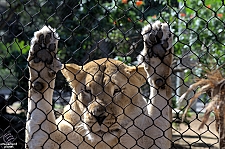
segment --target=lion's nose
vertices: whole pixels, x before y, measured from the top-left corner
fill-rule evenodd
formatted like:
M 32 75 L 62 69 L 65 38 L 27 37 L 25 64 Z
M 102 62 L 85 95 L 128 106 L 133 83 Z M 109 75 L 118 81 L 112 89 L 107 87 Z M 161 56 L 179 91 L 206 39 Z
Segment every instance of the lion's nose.
M 102 105 L 100 105 L 96 107 L 91 111 L 91 113 L 96 119 L 100 126 L 102 124 L 106 117 L 106 108 Z
M 105 119 L 107 117 L 105 116 L 94 116 L 96 119 L 99 125 L 101 125 Z

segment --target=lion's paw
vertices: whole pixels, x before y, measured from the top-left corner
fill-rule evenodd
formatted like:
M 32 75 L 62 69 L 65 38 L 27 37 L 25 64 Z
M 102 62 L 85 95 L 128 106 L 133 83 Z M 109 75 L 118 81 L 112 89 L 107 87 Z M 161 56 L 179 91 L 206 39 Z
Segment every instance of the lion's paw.
M 155 24 L 145 26 L 143 29 L 142 34 L 144 38 L 144 42 L 146 50 L 146 54 L 148 54 L 149 58 L 156 57 L 160 58 L 158 59 L 163 59 L 165 56 L 167 52 L 172 46 L 172 34 L 170 33 L 168 25 L 165 23 L 161 23 L 158 21 L 154 23 Z
M 149 24 L 143 28 L 142 33 L 144 43 L 144 47 L 139 56 L 138 55 L 138 60 L 140 64 L 143 64 L 148 75 L 148 76 L 152 81 L 156 87 L 160 87 L 161 89 L 165 89 L 165 85 L 166 81 L 170 74 L 171 70 L 171 66 L 173 59 L 172 36 L 172 34 L 167 23 L 162 23 L 159 21 L 154 22 L 156 23 L 150 24 Z
M 61 69 L 61 64 L 59 60 L 58 60 L 56 56 L 58 43 L 58 36 L 56 32 L 55 34 L 55 30 L 50 27 L 44 26 L 42 29 L 34 33 L 34 36 L 31 42 L 31 44 L 28 59 L 30 71 L 30 80 L 32 83 L 32 87 L 38 91 L 40 91 L 44 89 L 46 85 L 44 84 L 47 84 L 55 78 L 55 75 L 57 71 Z

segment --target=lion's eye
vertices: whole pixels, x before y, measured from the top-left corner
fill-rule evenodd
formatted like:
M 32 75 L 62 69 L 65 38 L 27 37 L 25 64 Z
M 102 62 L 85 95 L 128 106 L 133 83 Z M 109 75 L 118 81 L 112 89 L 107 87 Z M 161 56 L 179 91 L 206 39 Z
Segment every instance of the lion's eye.
M 116 90 L 115 88 L 113 95 L 115 95 L 121 92 L 121 90 L 122 89 L 118 88 Z

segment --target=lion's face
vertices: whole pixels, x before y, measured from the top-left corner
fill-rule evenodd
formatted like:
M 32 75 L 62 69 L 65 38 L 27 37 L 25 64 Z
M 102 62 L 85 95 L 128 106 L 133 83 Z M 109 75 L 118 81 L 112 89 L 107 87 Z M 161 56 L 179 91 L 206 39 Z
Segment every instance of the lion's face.
M 119 135 L 122 131 L 124 129 L 128 127 L 128 125 L 133 125 L 133 120 L 142 113 L 142 109 L 145 105 L 145 102 L 139 92 L 140 87 L 146 82 L 146 74 L 142 66 L 137 67 L 131 67 L 126 65 L 121 62 L 111 59 L 102 59 L 93 61 L 83 66 L 82 67 L 74 64 L 66 64 L 62 72 L 67 79 L 71 86 L 73 90 L 72 107 L 80 116 L 80 120 L 83 124 L 85 130 L 88 135 L 89 139 L 93 140 L 102 138 L 107 141 L 114 137 Z

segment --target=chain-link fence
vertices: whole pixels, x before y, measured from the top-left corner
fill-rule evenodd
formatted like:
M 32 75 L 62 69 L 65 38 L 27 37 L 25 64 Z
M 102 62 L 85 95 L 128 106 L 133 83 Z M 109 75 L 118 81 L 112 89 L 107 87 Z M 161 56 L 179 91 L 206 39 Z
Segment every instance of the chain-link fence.
M 0 96 L 0 144 L 1 148 L 114 148 L 171 148 L 201 148 L 219 148 L 224 146 L 223 119 L 223 97 L 224 93 L 223 66 L 225 61 L 224 54 L 224 1 L 217 1 L 211 0 L 201 1 L 197 0 L 185 1 L 176 0 L 172 1 L 130 0 L 89 0 L 79 1 L 67 0 L 63 1 L 57 0 L 35 0 L 31 1 L 21 0 L 0 0 L 0 7 Z M 182 121 L 183 113 L 190 98 L 192 104 Z M 184 96 L 186 100 L 180 101 Z M 199 130 L 199 125 L 204 126 Z

